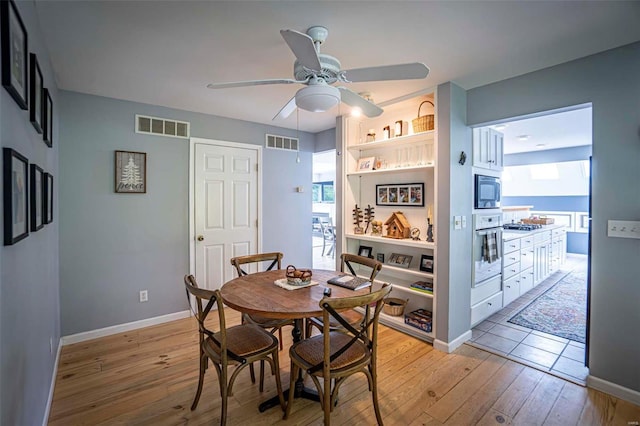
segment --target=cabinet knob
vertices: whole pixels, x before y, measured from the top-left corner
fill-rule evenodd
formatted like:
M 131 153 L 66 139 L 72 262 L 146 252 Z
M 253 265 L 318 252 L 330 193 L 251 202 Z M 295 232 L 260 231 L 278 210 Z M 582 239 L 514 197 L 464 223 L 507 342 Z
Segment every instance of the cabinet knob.
M 492 306 L 492 303 L 490 302 L 488 302 L 488 306 Z
M 202 235 L 198 235 L 197 238 L 198 241 L 202 241 L 204 240 L 204 236 Z
M 511 288 L 511 286 L 509 285 L 505 286 L 508 288 Z

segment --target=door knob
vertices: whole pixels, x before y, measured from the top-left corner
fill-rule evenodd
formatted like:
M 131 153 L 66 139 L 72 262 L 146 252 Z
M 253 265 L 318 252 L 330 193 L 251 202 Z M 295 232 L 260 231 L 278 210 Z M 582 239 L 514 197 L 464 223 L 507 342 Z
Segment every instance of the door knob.
M 202 241 L 204 240 L 204 236 L 202 235 L 198 235 L 197 238 L 198 241 Z

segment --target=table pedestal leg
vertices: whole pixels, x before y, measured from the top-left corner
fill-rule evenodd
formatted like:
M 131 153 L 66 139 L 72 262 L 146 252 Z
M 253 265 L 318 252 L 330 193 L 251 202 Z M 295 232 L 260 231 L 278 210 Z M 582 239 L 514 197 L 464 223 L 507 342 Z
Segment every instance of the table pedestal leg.
M 315 401 L 319 401 L 319 396 L 317 392 L 304 386 L 304 380 L 302 370 L 300 370 L 299 375 L 295 383 L 294 392 L 294 398 L 306 398 Z M 294 325 L 292 332 L 293 342 L 295 343 L 300 341 L 302 336 L 303 320 L 301 319 L 296 319 Z M 279 399 L 277 395 L 265 401 L 259 405 L 259 411 L 263 412 L 268 409 L 279 405 Z M 285 401 L 288 399 L 288 395 L 291 389 L 283 390 Z

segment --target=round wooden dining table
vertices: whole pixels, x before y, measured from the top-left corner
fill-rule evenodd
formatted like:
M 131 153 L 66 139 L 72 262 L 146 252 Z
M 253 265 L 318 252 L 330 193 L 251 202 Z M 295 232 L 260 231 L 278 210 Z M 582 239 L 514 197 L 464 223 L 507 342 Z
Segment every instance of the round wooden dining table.
M 295 320 L 292 334 L 294 343 L 301 339 L 303 326 L 302 321 L 306 318 L 322 316 L 322 309 L 318 303 L 324 298 L 324 288 L 331 288 L 331 298 L 338 298 L 366 294 L 371 290 L 367 288 L 355 291 L 326 283 L 328 280 L 341 274 L 335 271 L 321 270 L 312 270 L 312 282 L 318 282 L 316 285 L 290 290 L 277 286 L 274 281 L 286 278 L 285 270 L 271 270 L 273 271 L 260 272 L 236 278 L 224 284 L 220 291 L 223 300 L 226 306 L 238 311 L 249 314 L 258 314 L 267 318 Z M 303 385 L 303 379 L 301 375 L 297 378 L 294 397 L 299 398 L 306 398 L 319 401 L 317 392 L 307 389 Z M 259 408 L 261 412 L 279 404 L 277 396 L 262 403 Z

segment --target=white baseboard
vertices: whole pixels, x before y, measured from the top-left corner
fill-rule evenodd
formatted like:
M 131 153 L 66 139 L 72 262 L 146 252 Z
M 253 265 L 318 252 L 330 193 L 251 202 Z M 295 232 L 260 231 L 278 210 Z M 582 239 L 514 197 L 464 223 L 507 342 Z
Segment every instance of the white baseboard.
M 640 392 L 627 388 L 591 375 L 587 375 L 587 386 L 589 387 L 606 393 L 637 405 L 640 405 Z
M 436 339 L 433 342 L 434 348 L 443 352 L 450 353 L 454 351 L 465 342 L 472 338 L 472 334 L 471 330 L 467 331 L 455 339 L 450 342 L 446 342 Z
M 54 392 L 57 374 L 58 366 L 60 358 L 62 343 L 61 338 L 57 346 L 56 356 L 55 357 L 52 375 L 49 393 L 45 409 L 42 425 L 47 426 Z
M 62 345 L 67 345 L 80 342 L 124 332 L 146 327 L 160 324 L 172 321 L 189 317 L 191 312 L 188 310 L 183 311 L 146 319 L 99 329 L 75 334 L 61 337 L 61 341 Z

